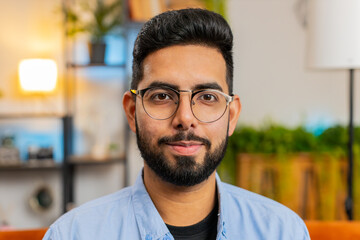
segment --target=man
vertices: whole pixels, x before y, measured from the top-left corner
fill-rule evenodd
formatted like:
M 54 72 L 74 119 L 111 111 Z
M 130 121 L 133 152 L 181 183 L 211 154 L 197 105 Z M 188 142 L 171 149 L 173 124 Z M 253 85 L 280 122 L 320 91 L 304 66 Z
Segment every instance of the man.
M 133 55 L 133 77 L 130 91 L 124 94 L 123 105 L 131 130 L 136 133 L 138 146 L 144 161 L 144 167 L 134 186 L 126 188 L 116 193 L 90 202 L 66 214 L 51 226 L 44 239 L 143 239 L 147 240 L 164 239 L 287 239 L 309 239 L 308 232 L 303 222 L 295 213 L 278 203 L 242 189 L 222 183 L 214 171 L 225 154 L 228 137 L 234 132 L 241 108 L 239 97 L 232 94 L 233 69 L 232 50 L 232 34 L 227 22 L 219 15 L 202 9 L 187 9 L 163 13 L 146 22 L 136 40 Z

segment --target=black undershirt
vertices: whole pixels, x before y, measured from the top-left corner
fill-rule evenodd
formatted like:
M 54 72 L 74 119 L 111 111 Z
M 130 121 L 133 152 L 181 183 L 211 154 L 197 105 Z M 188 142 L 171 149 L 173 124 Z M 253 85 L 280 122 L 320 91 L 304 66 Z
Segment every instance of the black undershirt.
M 175 240 L 215 240 L 216 238 L 217 232 L 218 210 L 218 205 L 217 202 L 213 209 L 207 217 L 198 223 L 195 224 L 190 226 L 180 227 L 173 226 L 166 224 L 170 232 L 173 236 Z

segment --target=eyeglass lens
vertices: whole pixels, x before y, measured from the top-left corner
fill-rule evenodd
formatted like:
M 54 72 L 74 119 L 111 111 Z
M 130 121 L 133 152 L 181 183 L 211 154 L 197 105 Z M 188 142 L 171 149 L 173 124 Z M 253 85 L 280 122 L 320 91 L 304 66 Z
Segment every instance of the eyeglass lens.
M 175 113 L 178 107 L 179 101 L 179 97 L 178 93 L 173 90 L 165 88 L 151 88 L 145 92 L 142 99 L 144 108 L 147 113 L 153 118 L 160 120 L 169 118 Z M 191 103 L 191 107 L 193 114 L 199 121 L 206 122 L 212 122 L 218 120 L 224 113 L 227 107 L 227 102 L 225 96 L 219 92 L 215 90 L 202 90 L 193 95 Z

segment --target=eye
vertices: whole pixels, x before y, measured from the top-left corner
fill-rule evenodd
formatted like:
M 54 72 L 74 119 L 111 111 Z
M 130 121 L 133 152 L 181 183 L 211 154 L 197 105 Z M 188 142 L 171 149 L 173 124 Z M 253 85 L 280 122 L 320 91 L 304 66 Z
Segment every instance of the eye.
M 210 94 L 205 94 L 201 96 L 202 99 L 206 101 L 212 101 L 216 100 L 216 97 L 214 95 Z
M 205 102 L 208 103 L 214 103 L 218 101 L 218 95 L 217 97 L 216 93 L 208 92 L 202 92 L 200 93 L 199 94 L 199 95 L 196 100 L 199 101 Z
M 161 89 L 157 88 L 150 91 L 148 93 L 147 97 L 148 101 L 159 103 L 161 102 L 161 103 L 165 102 L 174 101 L 176 98 L 176 94 L 170 90 L 166 89 Z
M 176 101 L 176 97 L 177 97 L 176 93 L 168 89 L 156 88 L 149 90 L 144 97 L 145 97 L 145 100 L 152 103 L 153 104 L 161 104 L 170 103 Z
M 171 98 L 168 94 L 164 93 L 156 93 L 158 94 L 153 94 L 151 98 L 151 99 L 155 101 L 159 101 L 170 100 Z

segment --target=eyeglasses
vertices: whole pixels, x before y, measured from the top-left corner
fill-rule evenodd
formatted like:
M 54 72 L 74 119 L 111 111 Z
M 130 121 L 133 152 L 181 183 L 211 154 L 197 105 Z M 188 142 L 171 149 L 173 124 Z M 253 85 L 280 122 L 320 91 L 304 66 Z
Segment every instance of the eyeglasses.
M 163 120 L 168 119 L 174 115 L 179 107 L 180 93 L 183 92 L 187 92 L 191 93 L 190 105 L 193 114 L 200 122 L 209 123 L 214 122 L 220 119 L 225 113 L 229 103 L 233 101 L 233 95 L 230 96 L 218 90 L 212 89 L 194 90 L 196 91 L 188 90 L 177 90 L 165 86 L 161 87 L 151 87 L 140 90 L 136 90 L 132 89 L 130 90 L 133 94 L 141 96 L 142 100 L 142 104 L 145 111 L 152 119 Z

